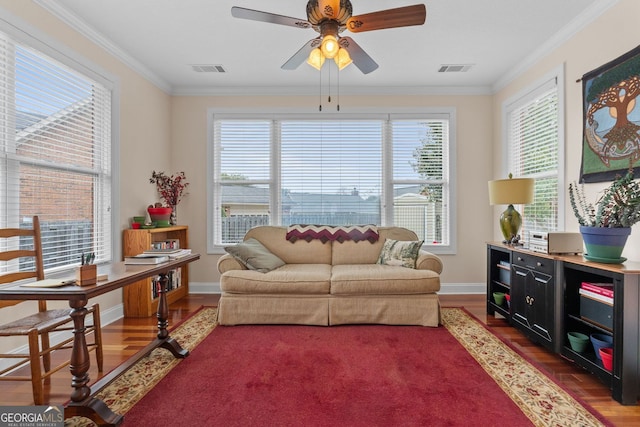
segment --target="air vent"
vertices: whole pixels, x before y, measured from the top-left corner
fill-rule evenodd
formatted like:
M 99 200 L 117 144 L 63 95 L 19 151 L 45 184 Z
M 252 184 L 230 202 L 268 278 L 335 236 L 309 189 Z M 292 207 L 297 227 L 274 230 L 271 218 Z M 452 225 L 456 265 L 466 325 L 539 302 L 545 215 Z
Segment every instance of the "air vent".
M 472 68 L 473 64 L 442 64 L 439 69 L 438 72 L 442 73 L 455 72 L 466 72 L 470 70 Z
M 193 71 L 197 72 L 214 73 L 226 73 L 226 72 L 225 68 L 221 65 L 210 65 L 204 64 L 206 65 L 192 65 L 192 67 Z

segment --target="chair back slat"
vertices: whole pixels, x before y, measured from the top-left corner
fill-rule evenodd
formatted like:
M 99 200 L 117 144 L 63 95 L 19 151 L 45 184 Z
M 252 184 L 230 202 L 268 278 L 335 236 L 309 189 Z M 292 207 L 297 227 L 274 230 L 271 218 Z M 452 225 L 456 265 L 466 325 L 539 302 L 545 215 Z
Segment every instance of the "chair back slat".
M 7 238 L 19 236 L 32 236 L 34 233 L 33 229 L 10 228 L 6 228 L 4 229 L 0 229 L 0 238 Z
M 33 249 L 12 249 L 0 252 L 0 260 L 5 262 L 15 260 L 22 258 L 32 258 L 34 265 L 34 269 L 26 271 L 13 271 L 0 275 L 0 284 L 9 283 L 27 279 L 44 280 L 44 267 L 40 226 L 38 216 L 33 216 L 32 228 L 27 229 L 23 228 L 10 228 L 0 229 L 0 238 L 10 239 L 16 237 L 31 237 L 33 242 Z M 17 304 L 22 301 L 0 301 L 0 308 Z M 42 311 L 46 310 L 46 301 L 39 301 L 39 310 Z
M 35 278 L 37 281 L 38 273 L 35 271 L 23 271 L 19 272 L 14 272 L 5 274 L 0 276 L 0 284 L 7 283 L 15 282 L 15 281 L 27 279 L 31 278 Z
M 37 253 L 33 250 L 26 250 L 21 249 L 17 250 L 13 250 L 2 252 L 0 252 L 0 261 L 9 261 L 17 258 L 24 257 L 35 257 Z

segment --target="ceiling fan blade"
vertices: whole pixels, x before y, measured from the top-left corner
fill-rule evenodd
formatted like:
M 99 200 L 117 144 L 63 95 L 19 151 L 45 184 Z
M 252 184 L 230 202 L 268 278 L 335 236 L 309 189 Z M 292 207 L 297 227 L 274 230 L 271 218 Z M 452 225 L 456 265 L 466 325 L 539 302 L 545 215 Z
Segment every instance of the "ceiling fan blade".
M 238 18 L 283 25 L 291 26 L 301 28 L 310 28 L 311 24 L 307 21 L 303 19 L 296 18 L 260 11 L 234 6 L 231 9 L 232 16 Z
M 311 51 L 316 47 L 320 46 L 321 42 L 321 38 L 319 37 L 313 39 L 308 42 L 300 49 L 286 62 L 281 66 L 282 69 L 289 70 L 293 70 L 299 67 L 308 57 Z
M 342 48 L 346 49 L 354 64 L 362 73 L 367 74 L 377 69 L 378 65 L 362 48 L 349 37 L 341 37 L 339 40 L 339 44 Z
M 351 17 L 347 22 L 347 29 L 352 32 L 362 32 L 390 28 L 420 25 L 424 24 L 426 17 L 426 8 L 424 4 L 419 4 L 399 8 L 383 10 L 366 14 L 359 15 Z

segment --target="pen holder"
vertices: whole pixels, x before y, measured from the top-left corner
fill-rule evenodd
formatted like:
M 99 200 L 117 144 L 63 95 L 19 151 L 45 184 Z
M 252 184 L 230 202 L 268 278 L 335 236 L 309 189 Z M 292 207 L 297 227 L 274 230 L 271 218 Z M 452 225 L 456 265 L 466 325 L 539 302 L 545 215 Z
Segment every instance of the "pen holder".
M 77 268 L 76 273 L 76 280 L 78 285 L 81 286 L 93 285 L 97 283 L 97 266 L 94 264 L 89 264 L 87 265 L 83 265 Z

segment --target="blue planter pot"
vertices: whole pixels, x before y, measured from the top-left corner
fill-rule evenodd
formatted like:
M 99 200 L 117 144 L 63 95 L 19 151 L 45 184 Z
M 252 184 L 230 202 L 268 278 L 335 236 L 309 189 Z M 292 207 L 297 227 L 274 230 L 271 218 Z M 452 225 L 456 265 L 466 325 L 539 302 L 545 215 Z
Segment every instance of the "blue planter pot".
M 622 252 L 626 243 L 628 237 L 631 231 L 631 227 L 620 228 L 592 227 L 580 226 L 580 230 L 585 244 L 587 254 L 589 257 L 616 260 L 620 260 Z

